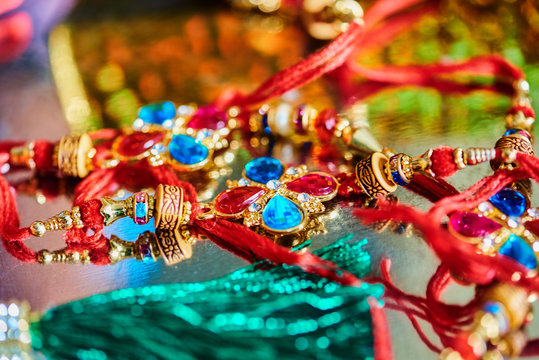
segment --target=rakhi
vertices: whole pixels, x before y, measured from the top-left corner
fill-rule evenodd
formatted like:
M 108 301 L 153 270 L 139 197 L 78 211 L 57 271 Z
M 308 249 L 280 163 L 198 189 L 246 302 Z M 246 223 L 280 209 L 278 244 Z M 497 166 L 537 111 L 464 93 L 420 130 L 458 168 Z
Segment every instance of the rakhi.
M 482 180 L 463 193 L 441 198 L 425 215 L 408 206 L 380 202 L 378 210 L 356 210 L 357 214 L 366 222 L 390 219 L 409 222 L 424 235 L 427 242 L 442 260 L 442 265 L 430 282 L 438 286 L 436 290 L 431 289 L 432 306 L 445 307 L 447 312 L 433 316 L 432 322 L 444 321 L 456 327 L 450 331 L 443 328 L 441 322 L 435 330 L 447 349 L 442 352 L 442 359 L 458 359 L 501 358 L 505 356 L 517 356 L 525 348 L 526 336 L 522 329 L 529 321 L 530 307 L 528 302 L 534 300 L 530 293 L 539 289 L 536 273 L 537 263 L 536 210 L 529 207 L 530 183 L 526 178 L 538 179 L 538 160 L 534 158 L 531 131 L 535 119 L 529 98 L 529 86 L 521 74 L 515 80 L 513 105 L 506 118 L 507 130 L 497 142 L 494 149 L 473 149 L 465 151 L 443 147 L 422 158 L 420 171 L 431 168 L 437 169 L 434 173 L 440 176 L 449 176 L 471 163 L 490 161 L 495 174 Z M 451 279 L 486 285 L 477 289 L 477 300 L 465 306 L 452 308 L 440 302 L 439 297 Z M 406 183 L 403 179 L 411 179 L 410 175 L 402 174 L 404 167 L 395 160 L 396 168 L 381 175 L 387 181 Z M 425 340 L 432 350 L 441 350 Z M 484 300 L 484 294 L 489 294 L 491 301 Z M 387 169 L 391 169 L 390 161 L 386 157 Z M 449 219 L 446 225 L 444 219 L 447 215 Z M 404 155 L 400 153 L 401 164 Z M 477 315 L 477 321 L 471 321 Z

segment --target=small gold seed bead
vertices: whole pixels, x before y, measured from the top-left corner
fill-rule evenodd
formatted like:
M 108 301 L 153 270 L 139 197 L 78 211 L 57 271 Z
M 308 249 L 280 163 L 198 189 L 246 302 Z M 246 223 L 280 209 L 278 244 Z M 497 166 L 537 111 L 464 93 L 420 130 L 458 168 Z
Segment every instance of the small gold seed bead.
M 50 264 L 53 260 L 53 256 L 48 250 L 44 249 L 43 249 L 39 251 L 37 255 L 37 260 L 40 264 L 44 264 L 45 265 Z
M 44 223 L 40 221 L 36 221 L 31 224 L 30 229 L 31 232 L 33 236 L 39 237 L 43 236 L 46 232 L 46 228 Z

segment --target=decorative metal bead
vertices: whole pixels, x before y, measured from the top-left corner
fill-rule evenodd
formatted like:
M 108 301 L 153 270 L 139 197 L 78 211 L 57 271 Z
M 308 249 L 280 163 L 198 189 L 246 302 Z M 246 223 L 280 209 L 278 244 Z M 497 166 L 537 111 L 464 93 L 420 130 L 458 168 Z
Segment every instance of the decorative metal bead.
M 375 198 L 381 195 L 386 195 L 393 192 L 398 188 L 394 181 L 390 178 L 388 176 L 385 169 L 389 161 L 389 159 L 382 153 L 377 152 L 360 161 L 356 166 L 356 182 L 368 196 Z
M 138 192 L 123 200 L 115 200 L 104 196 L 101 200 L 102 205 L 100 211 L 101 215 L 104 217 L 104 222 L 105 226 L 109 226 L 117 220 L 124 217 L 131 217 L 136 224 L 146 224 L 154 215 L 154 207 L 155 201 L 153 196 L 147 193 Z
M 43 236 L 46 232 L 47 230 L 44 223 L 40 221 L 36 221 L 32 223 L 30 227 L 30 232 L 31 232 L 33 236 L 39 237 Z
M 26 167 L 33 170 L 36 166 L 34 159 L 35 154 L 34 149 L 35 143 L 32 141 L 30 141 L 21 146 L 13 147 L 10 151 L 10 164 L 13 166 L 22 166 Z
M 529 138 L 516 133 L 516 134 L 507 135 L 502 137 L 496 142 L 495 149 L 502 151 L 502 157 L 507 158 L 502 161 L 495 159 L 491 160 L 491 167 L 495 170 L 500 168 L 512 170 L 518 166 L 514 162 L 514 157 L 516 157 L 516 151 L 525 153 L 530 155 L 534 155 L 534 151 L 533 146 Z
M 507 318 L 510 331 L 520 328 L 526 319 L 527 315 L 530 311 L 530 307 L 528 301 L 528 294 L 526 290 L 520 287 L 505 283 L 498 283 L 488 287 L 482 294 L 481 298 L 486 302 L 490 301 L 499 303 L 503 305 L 506 318 Z
M 414 172 L 412 168 L 412 161 L 411 157 L 405 154 L 400 153 L 391 157 L 389 161 L 388 170 L 388 175 L 392 178 L 394 182 L 400 185 L 405 186 L 409 184 L 413 178 Z
M 506 124 L 507 129 L 521 129 L 527 131 L 531 133 L 532 131 L 535 120 L 533 117 L 526 117 L 522 111 L 519 111 L 514 114 L 507 114 L 505 118 Z
M 53 261 L 53 257 L 51 253 L 48 250 L 44 249 L 42 250 L 40 250 L 37 255 L 37 261 L 38 263 L 46 265 L 51 263 Z
M 183 201 L 183 191 L 180 187 L 160 184 L 156 190 L 155 197 L 155 223 L 157 239 L 157 243 L 161 254 L 167 265 L 171 265 L 191 257 L 192 255 L 192 246 L 189 240 L 190 236 L 189 232 L 185 226 L 187 223 L 185 213 L 187 209 Z
M 307 30 L 309 31 L 310 35 L 316 38 L 325 40 L 334 38 L 347 29 L 350 23 L 355 22 L 362 22 L 363 11 L 359 3 L 353 0 L 303 0 L 304 19 L 306 23 Z
M 82 228 L 84 225 L 82 221 L 79 207 L 73 207 L 73 209 L 69 211 L 64 211 L 59 214 L 48 219 L 44 222 L 40 221 L 36 221 L 31 224 L 30 229 L 32 235 L 39 237 L 43 236 L 47 231 L 67 230 L 73 227 Z
M 89 135 L 84 134 L 79 136 L 64 136 L 60 141 L 57 147 L 55 158 L 56 165 L 62 175 L 82 178 L 87 176 L 91 169 L 91 159 L 95 150 L 93 147 L 92 141 Z

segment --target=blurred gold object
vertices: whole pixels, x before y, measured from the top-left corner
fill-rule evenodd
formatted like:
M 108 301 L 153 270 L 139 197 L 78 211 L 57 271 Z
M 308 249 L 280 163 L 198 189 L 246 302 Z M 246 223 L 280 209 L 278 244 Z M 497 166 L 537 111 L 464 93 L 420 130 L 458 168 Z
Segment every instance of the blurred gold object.
M 306 27 L 310 35 L 318 39 L 326 40 L 334 38 L 343 32 L 348 28 L 349 24 L 353 22 L 362 23 L 363 9 L 357 1 L 353 0 L 303 0 L 303 16 Z
M 33 170 L 36 166 L 34 159 L 35 154 L 34 149 L 35 142 L 31 141 L 19 146 L 13 147 L 10 151 L 10 164 L 13 166 L 21 166 L 26 167 Z
M 91 159 L 95 151 L 93 145 L 91 138 L 88 134 L 79 135 L 63 136 L 56 149 L 54 160 L 61 174 L 65 176 L 79 177 L 82 178 L 87 176 L 91 170 Z

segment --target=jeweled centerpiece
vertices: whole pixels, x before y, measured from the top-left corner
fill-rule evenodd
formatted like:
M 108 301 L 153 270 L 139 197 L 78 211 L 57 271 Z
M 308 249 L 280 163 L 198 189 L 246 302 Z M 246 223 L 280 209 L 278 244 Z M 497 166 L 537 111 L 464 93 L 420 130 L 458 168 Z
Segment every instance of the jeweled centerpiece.
M 524 194 L 510 187 L 502 189 L 486 202 L 479 204 L 474 211 L 467 211 L 455 212 L 450 216 L 448 224 L 450 230 L 472 243 L 476 244 L 481 253 L 492 255 L 499 254 L 516 261 L 530 270 L 535 270 L 538 264 L 537 259 L 539 243 L 533 230 L 529 225 L 539 219 L 539 211 L 535 208 L 527 208 L 528 200 Z
M 230 187 L 218 195 L 214 201 L 213 209 L 217 216 L 242 219 L 245 225 L 255 228 L 266 235 L 273 236 L 275 240 L 284 235 L 294 235 L 297 243 L 306 240 L 310 235 L 324 230 L 323 226 L 316 215 L 321 213 L 326 209 L 322 202 L 330 200 L 337 194 L 339 183 L 332 175 L 320 172 L 309 172 L 304 165 L 288 169 L 277 159 L 270 157 L 262 157 L 253 160 L 245 166 L 244 178 L 238 181 L 230 181 L 226 184 Z

